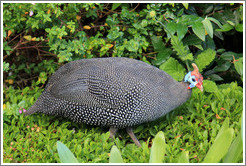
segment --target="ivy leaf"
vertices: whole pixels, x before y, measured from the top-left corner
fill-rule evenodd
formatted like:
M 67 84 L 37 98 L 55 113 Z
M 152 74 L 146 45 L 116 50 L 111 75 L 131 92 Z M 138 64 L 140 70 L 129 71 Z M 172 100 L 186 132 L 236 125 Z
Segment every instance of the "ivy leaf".
M 196 22 L 192 25 L 192 29 L 195 34 L 203 41 L 205 41 L 205 29 L 202 23 L 200 22 Z
M 202 22 L 204 27 L 205 27 L 205 29 L 210 37 L 213 38 L 213 27 L 209 19 L 205 18 Z
M 184 67 L 180 64 L 179 63 L 178 61 L 171 57 L 172 58 L 169 58 L 166 62 L 162 64 L 159 68 L 167 73 L 172 76 L 175 80 L 180 81 L 182 81 L 185 75 L 186 71 Z
M 213 61 L 215 57 L 216 53 L 217 52 L 213 50 L 209 48 L 209 49 L 206 50 L 199 54 L 195 60 L 195 62 L 198 67 L 200 71 L 200 72 L 204 70 L 203 69 Z

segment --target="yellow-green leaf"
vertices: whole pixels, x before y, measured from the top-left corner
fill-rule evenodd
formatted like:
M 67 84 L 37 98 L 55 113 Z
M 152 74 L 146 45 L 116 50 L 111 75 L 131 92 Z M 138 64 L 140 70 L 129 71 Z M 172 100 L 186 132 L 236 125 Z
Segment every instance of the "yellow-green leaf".
M 202 22 L 205 29 L 210 37 L 213 38 L 213 28 L 212 24 L 209 19 L 205 18 Z
M 200 72 L 202 72 L 204 68 L 208 65 L 214 60 L 216 53 L 215 51 L 209 48 L 209 49 L 206 50 L 199 54 L 196 59 L 195 62 L 198 67 Z
M 122 160 L 121 154 L 118 148 L 114 145 L 113 146 L 111 149 L 110 154 L 109 163 L 124 163 L 123 158 Z
M 222 133 L 220 135 L 215 141 L 210 148 L 206 156 L 205 157 L 203 162 L 206 163 L 216 163 L 220 162 L 220 161 L 225 155 L 227 153 L 232 141 L 233 136 L 234 132 L 234 130 L 232 128 L 228 128 Z
M 32 40 L 32 36 L 30 35 L 28 35 L 26 36 L 23 37 L 27 40 L 30 41 Z
M 165 152 L 166 154 L 166 146 L 164 134 L 161 130 L 160 132 L 157 133 L 154 139 L 151 149 L 150 159 L 149 162 L 152 163 L 163 163 Z

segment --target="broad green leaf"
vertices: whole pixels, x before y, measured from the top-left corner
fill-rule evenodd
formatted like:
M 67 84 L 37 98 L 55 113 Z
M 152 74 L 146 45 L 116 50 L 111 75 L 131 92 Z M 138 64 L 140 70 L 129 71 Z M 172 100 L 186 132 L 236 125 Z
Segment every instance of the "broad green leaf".
M 182 81 L 185 75 L 186 70 L 185 69 L 178 61 L 171 57 L 172 58 L 170 58 L 164 63 L 159 67 L 160 69 L 166 72 L 170 75 L 176 80 L 178 81 Z
M 177 164 L 178 163 L 189 163 L 189 152 L 187 151 L 182 151 L 179 157 L 178 158 Z
M 228 152 L 224 158 L 223 163 L 237 163 L 241 156 L 242 156 L 243 148 L 243 144 L 241 134 L 239 133 L 232 143 L 228 151 Z
M 201 50 L 204 50 L 202 46 L 200 45 L 193 45 L 196 47 Z
M 166 47 L 165 46 L 162 40 L 162 36 L 152 36 L 151 39 L 152 43 L 154 47 L 154 50 L 156 51 L 160 51 L 164 48 L 162 47 Z
M 218 89 L 216 83 L 212 81 L 208 80 L 204 80 L 203 83 L 204 91 L 212 93 L 210 92 L 216 92 Z
M 111 149 L 110 154 L 109 163 L 124 163 L 123 158 L 122 160 L 121 154 L 118 148 L 114 145 L 113 145 Z
M 235 68 L 239 75 L 242 76 L 243 76 L 243 58 L 238 58 L 240 59 L 237 59 L 234 63 Z
M 61 161 L 61 163 L 78 163 L 78 161 L 73 154 L 67 147 L 67 146 L 62 143 L 59 141 L 57 141 L 57 149 L 59 156 L 59 157 Z
M 232 63 L 227 61 L 223 63 L 218 65 L 219 66 L 214 67 L 213 71 L 214 70 L 216 72 L 221 72 L 226 71 L 230 68 L 231 64 Z
M 158 52 L 158 56 L 157 54 L 156 60 L 151 61 L 154 63 L 152 64 L 159 65 L 163 63 L 169 58 L 172 53 L 172 50 L 170 48 L 166 48 L 162 40 L 162 37 L 160 36 L 152 36 L 151 38 L 153 46 L 154 46 L 154 50 Z
M 202 22 L 204 26 L 205 29 L 210 37 L 213 38 L 213 27 L 209 19 L 205 18 Z
M 217 135 L 215 139 L 216 142 L 216 138 L 217 140 L 223 132 L 229 128 L 229 117 L 226 117 L 226 118 L 223 123 L 220 129 L 220 130 Z
M 208 19 L 216 24 L 221 28 L 223 27 L 219 21 L 212 17 L 207 17 L 207 19 Z
M 163 163 L 165 152 L 166 154 L 166 146 L 164 134 L 161 130 L 160 132 L 157 133 L 155 137 L 151 148 L 150 157 L 149 163 Z
M 235 58 L 236 59 L 237 59 L 244 56 L 243 55 L 242 53 L 237 53 L 229 51 L 227 52 L 225 52 L 219 57 L 224 60 L 231 61 L 233 60 L 233 55 Z
M 179 41 L 181 41 L 187 32 L 188 29 L 186 25 L 179 23 L 177 25 L 177 34 Z
M 208 76 L 212 81 L 220 81 L 225 80 L 223 78 L 216 74 L 212 74 Z
M 114 10 L 120 6 L 121 6 L 121 3 L 113 3 L 111 11 L 112 10 Z
M 222 28 L 220 29 L 216 29 L 216 31 L 225 32 L 232 30 L 234 27 L 232 25 L 228 24 L 224 24 Z
M 203 162 L 206 163 L 216 163 L 220 162 L 220 161 L 225 155 L 227 153 L 232 141 L 233 136 L 234 132 L 235 131 L 231 128 L 229 128 L 224 131 L 219 136 L 214 142 L 210 148 L 206 156 L 205 157 Z
M 237 24 L 235 27 L 236 31 L 241 32 L 243 32 L 243 24 Z
M 192 25 L 192 29 L 195 34 L 203 41 L 205 41 L 205 29 L 202 23 L 200 22 L 196 22 Z
M 215 57 L 216 53 L 217 52 L 213 50 L 209 48 L 209 49 L 206 50 L 199 54 L 195 60 L 195 62 L 198 67 L 200 72 L 204 70 L 203 69 L 213 61 Z
M 186 45 L 200 45 L 202 42 L 203 41 L 194 34 L 190 35 L 189 35 L 182 40 L 185 46 Z
M 186 10 L 187 9 L 188 9 L 189 4 L 187 3 L 182 3 Z
M 166 25 L 166 29 L 168 30 L 167 33 L 168 31 L 167 35 L 169 39 L 171 37 L 170 33 L 173 35 L 177 30 L 177 24 L 173 22 L 171 22 Z

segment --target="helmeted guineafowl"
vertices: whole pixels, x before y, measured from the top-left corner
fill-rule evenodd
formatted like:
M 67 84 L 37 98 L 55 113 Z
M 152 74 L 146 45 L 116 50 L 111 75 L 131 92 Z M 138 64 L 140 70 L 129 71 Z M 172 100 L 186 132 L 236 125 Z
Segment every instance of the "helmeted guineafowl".
M 77 60 L 66 64 L 58 69 L 50 78 L 43 92 L 36 102 L 33 104 L 25 114 L 28 115 L 36 112 L 51 115 L 61 116 L 70 119 L 75 122 L 81 122 L 86 124 L 110 127 L 110 135 L 112 138 L 118 129 L 126 128 L 128 133 L 136 144 L 141 146 L 130 127 L 146 122 L 156 120 L 188 100 L 191 95 L 191 88 L 196 86 L 202 90 L 202 84 L 203 78 L 195 64 L 193 64 L 194 70 L 186 75 L 184 82 L 178 82 L 165 72 L 144 62 L 128 58 L 115 58 L 98 58 Z

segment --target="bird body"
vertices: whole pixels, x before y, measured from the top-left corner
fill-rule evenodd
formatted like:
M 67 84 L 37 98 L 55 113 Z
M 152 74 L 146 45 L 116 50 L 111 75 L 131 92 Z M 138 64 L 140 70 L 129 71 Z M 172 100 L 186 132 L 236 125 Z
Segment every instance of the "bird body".
M 188 89 L 189 84 L 186 82 L 178 82 L 165 72 L 144 62 L 128 58 L 123 58 L 116 57 L 112 58 L 98 58 L 77 60 L 66 64 L 58 69 L 50 78 L 42 94 L 30 109 L 25 113 L 28 115 L 36 112 L 64 117 L 76 122 L 108 127 L 117 129 L 128 128 L 146 122 L 156 120 L 177 107 L 187 101 L 191 95 L 191 89 Z

